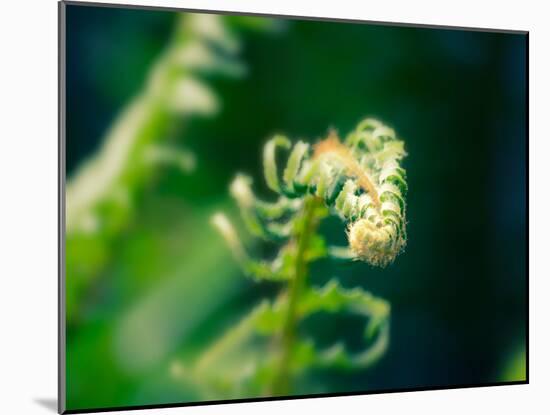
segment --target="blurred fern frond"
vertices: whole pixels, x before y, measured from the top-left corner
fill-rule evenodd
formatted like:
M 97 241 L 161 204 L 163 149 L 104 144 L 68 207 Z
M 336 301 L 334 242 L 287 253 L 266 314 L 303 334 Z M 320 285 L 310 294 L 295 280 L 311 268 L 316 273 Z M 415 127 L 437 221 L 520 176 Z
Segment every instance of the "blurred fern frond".
M 247 69 L 239 59 L 240 42 L 236 34 L 238 24 L 218 15 L 182 13 L 178 16 L 175 29 L 168 45 L 153 65 L 142 89 L 120 114 L 106 134 L 98 151 L 82 164 L 66 183 L 66 204 L 65 217 L 66 235 L 67 321 L 72 322 L 78 319 L 79 310 L 85 302 L 90 285 L 108 264 L 118 237 L 128 227 L 139 208 L 138 199 L 153 177 L 166 166 L 172 166 L 187 174 L 193 170 L 197 161 L 193 154 L 171 139 L 183 123 L 196 116 L 211 116 L 219 109 L 219 99 L 206 80 L 206 76 L 241 77 Z

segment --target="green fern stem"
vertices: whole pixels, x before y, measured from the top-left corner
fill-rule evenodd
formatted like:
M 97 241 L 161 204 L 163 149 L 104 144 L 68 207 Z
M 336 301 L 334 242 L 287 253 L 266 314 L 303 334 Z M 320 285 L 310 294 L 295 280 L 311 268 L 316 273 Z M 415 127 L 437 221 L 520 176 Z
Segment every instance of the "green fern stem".
M 295 269 L 293 277 L 288 283 L 288 306 L 282 333 L 281 346 L 281 352 L 278 370 L 273 382 L 272 393 L 281 395 L 288 394 L 290 390 L 290 381 L 289 370 L 291 354 L 296 337 L 296 329 L 298 324 L 297 307 L 302 293 L 307 283 L 308 271 L 309 262 L 306 257 L 307 248 L 309 247 L 312 237 L 315 233 L 319 224 L 319 220 L 316 216 L 316 212 L 318 207 L 322 206 L 322 200 L 313 196 L 308 196 L 304 202 L 302 220 L 296 231 L 292 242 L 296 247 L 296 254 Z

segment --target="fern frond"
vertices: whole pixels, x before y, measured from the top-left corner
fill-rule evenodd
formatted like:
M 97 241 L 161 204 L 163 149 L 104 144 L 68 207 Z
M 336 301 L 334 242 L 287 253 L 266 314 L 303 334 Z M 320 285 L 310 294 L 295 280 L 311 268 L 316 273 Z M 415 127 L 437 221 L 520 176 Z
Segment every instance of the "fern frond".
M 239 44 L 234 34 L 239 22 L 229 22 L 227 17 L 210 14 L 182 13 L 177 20 L 175 29 L 166 47 L 153 64 L 141 89 L 121 112 L 102 140 L 99 150 L 83 163 L 67 181 L 66 190 L 65 222 L 67 238 L 67 319 L 71 322 L 78 320 L 82 304 L 92 282 L 98 279 L 111 260 L 112 247 L 129 226 L 140 208 L 135 202 L 154 177 L 167 165 L 178 167 L 185 173 L 192 171 L 196 163 L 194 155 L 177 145 L 170 145 L 169 140 L 176 136 L 179 124 L 194 117 L 214 115 L 219 106 L 219 99 L 204 75 L 239 76 L 244 73 L 244 66 L 238 58 Z M 93 255 L 81 255 L 87 249 L 82 246 L 91 247 L 88 251 L 100 253 Z
M 187 118 L 196 115 L 209 115 L 215 113 L 219 106 L 217 96 L 199 75 L 206 71 L 235 76 L 240 71 L 228 71 L 223 68 L 242 66 L 235 55 L 238 51 L 237 41 L 227 28 L 222 16 L 203 14 L 183 14 L 178 21 L 170 43 L 155 63 L 142 90 L 121 114 L 104 138 L 99 152 L 86 162 L 67 183 L 66 208 L 66 225 L 68 233 L 87 231 L 87 218 L 94 217 L 94 222 L 103 225 L 103 220 L 97 212 L 98 206 L 106 201 L 114 204 L 112 194 L 117 189 L 124 186 L 129 194 L 141 186 L 145 179 L 143 160 L 157 160 L 157 157 L 149 157 L 148 153 L 156 153 L 161 141 L 167 136 L 166 131 L 176 116 Z M 186 168 L 194 163 L 186 156 L 183 162 Z M 131 184 L 127 185 L 127 177 L 135 178 Z M 166 159 L 164 151 L 162 161 Z
M 254 261 L 246 254 L 237 235 L 227 220 L 218 215 L 214 222 L 224 236 L 246 274 L 258 280 L 288 280 L 288 288 L 272 303 L 264 301 L 240 324 L 230 330 L 206 353 L 220 358 L 232 348 L 241 347 L 256 336 L 275 339 L 279 349 L 279 354 L 252 353 L 240 363 L 248 369 L 224 374 L 223 384 L 226 391 L 231 389 L 232 380 L 235 394 L 239 390 L 258 393 L 286 394 L 289 390 L 289 378 L 314 367 L 326 367 L 355 370 L 370 366 L 381 358 L 389 345 L 389 303 L 359 288 L 344 289 L 333 279 L 323 288 L 314 288 L 307 283 L 308 264 L 323 257 L 362 260 L 376 266 L 385 266 L 394 260 L 406 244 L 406 174 L 400 163 L 405 156 L 403 141 L 399 140 L 392 129 L 373 119 L 365 119 L 342 143 L 334 131 L 313 146 L 301 141 L 293 145 L 285 136 L 277 135 L 266 143 L 263 154 L 265 180 L 269 188 L 279 195 L 276 203 L 259 201 L 251 190 L 252 179 L 239 174 L 230 186 L 230 192 L 237 202 L 244 222 L 250 233 L 265 240 L 275 241 L 283 245 L 274 261 Z M 314 340 L 297 338 L 297 327 L 306 317 L 319 312 L 358 314 L 365 319 L 363 350 L 351 353 L 339 342 L 325 349 L 319 349 Z M 348 247 L 328 247 L 324 238 L 317 231 L 320 222 L 330 211 L 345 221 Z M 277 153 L 279 149 L 290 151 L 285 167 L 280 170 L 277 164 Z

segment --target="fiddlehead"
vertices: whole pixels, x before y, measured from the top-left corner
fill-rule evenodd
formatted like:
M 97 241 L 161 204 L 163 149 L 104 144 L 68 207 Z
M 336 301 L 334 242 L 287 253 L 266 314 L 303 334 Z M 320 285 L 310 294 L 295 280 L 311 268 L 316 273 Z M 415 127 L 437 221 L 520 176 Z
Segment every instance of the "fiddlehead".
M 342 143 L 333 131 L 328 138 L 318 143 L 311 149 L 309 145 L 300 141 L 293 146 L 281 181 L 279 177 L 275 156 L 277 147 L 290 148 L 290 141 L 282 136 L 275 137 L 266 144 L 264 152 L 265 177 L 269 187 L 282 195 L 278 203 L 287 204 L 308 194 L 317 196 L 348 224 L 347 231 L 351 256 L 378 266 L 384 266 L 392 262 L 406 244 L 406 209 L 405 200 L 407 189 L 405 170 L 399 164 L 405 154 L 403 142 L 397 139 L 393 130 L 372 119 L 366 119 Z M 273 217 L 266 217 L 269 221 L 262 227 L 259 220 L 254 227 L 247 223 L 250 230 L 263 236 L 289 237 L 288 228 L 279 228 Z M 246 187 L 246 191 L 232 193 L 241 207 L 244 216 L 252 215 L 245 201 L 255 199 L 249 187 L 250 180 L 239 175 L 231 187 Z

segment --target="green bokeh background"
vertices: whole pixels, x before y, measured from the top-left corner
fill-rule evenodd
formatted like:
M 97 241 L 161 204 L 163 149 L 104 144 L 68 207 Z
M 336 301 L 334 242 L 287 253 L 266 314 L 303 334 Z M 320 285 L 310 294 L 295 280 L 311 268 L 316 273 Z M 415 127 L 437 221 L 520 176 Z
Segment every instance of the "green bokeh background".
M 242 44 L 241 59 L 249 69 L 242 79 L 207 79 L 223 105 L 215 117 L 194 117 L 178 132 L 177 141 L 195 154 L 198 167 L 189 175 L 169 166 L 154 176 L 139 196 L 136 215 L 111 246 L 110 261 L 80 301 L 79 319 L 67 326 L 67 392 L 69 409 L 169 403 L 197 400 L 196 390 L 170 377 L 170 366 L 175 358 L 190 356 L 240 319 L 255 302 L 276 292 L 277 285 L 252 283 L 244 278 L 219 237 L 208 224 L 211 213 L 221 208 L 236 215 L 226 188 L 237 171 L 253 175 L 259 194 L 270 197 L 261 174 L 261 149 L 267 137 L 276 132 L 311 141 L 323 137 L 331 126 L 344 135 L 366 116 L 375 116 L 392 126 L 405 141 L 409 155 L 404 164 L 408 172 L 408 247 L 392 266 L 380 270 L 361 263 L 344 266 L 321 262 L 312 269 L 312 282 L 319 285 L 335 275 L 346 287 L 361 286 L 392 304 L 391 346 L 384 357 L 374 368 L 352 374 L 316 372 L 295 387 L 295 393 L 345 392 L 492 383 L 525 379 L 526 298 L 526 66 L 526 35 L 471 31 L 296 20 L 286 20 L 275 33 L 247 30 L 238 33 Z M 67 79 L 66 160 L 68 181 L 83 162 L 100 148 L 102 137 L 127 103 L 141 90 L 151 66 L 169 40 L 176 16 L 174 12 L 67 6 Z M 351 348 L 360 324 L 344 316 L 310 322 L 303 330 L 313 330 L 322 344 L 341 338 L 349 339 Z M 325 231 L 332 241 L 345 242 L 344 228 L 336 221 L 327 223 Z M 73 284 L 71 268 L 66 268 L 67 286 Z M 66 247 L 94 255 L 86 246 Z

